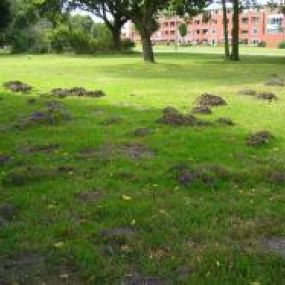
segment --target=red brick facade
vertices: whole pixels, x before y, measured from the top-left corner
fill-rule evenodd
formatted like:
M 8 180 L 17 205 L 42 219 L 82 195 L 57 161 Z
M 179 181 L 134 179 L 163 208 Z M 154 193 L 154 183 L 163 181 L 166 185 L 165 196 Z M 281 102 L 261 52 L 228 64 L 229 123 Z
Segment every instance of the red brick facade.
M 197 16 L 192 19 L 187 21 L 187 26 L 188 34 L 183 38 L 180 37 L 178 30 L 179 25 L 183 22 L 183 19 L 176 17 L 161 17 L 159 20 L 160 28 L 157 32 L 153 34 L 152 39 L 153 43 L 163 43 L 167 44 L 174 43 L 187 43 L 195 45 L 203 44 L 212 45 L 218 45 L 224 43 L 223 32 L 223 16 L 221 7 L 216 5 L 211 8 L 208 8 L 205 13 Z M 277 47 L 279 43 L 285 39 L 285 24 L 284 15 L 278 12 L 278 10 L 272 10 L 266 7 L 260 8 L 252 8 L 243 10 L 240 16 L 240 41 L 245 44 L 256 45 L 262 42 L 265 42 L 267 47 Z M 230 32 L 232 28 L 232 11 L 230 7 L 228 7 L 227 11 L 229 27 L 229 39 L 231 40 Z M 130 36 L 134 41 L 139 41 L 139 37 L 133 31 Z

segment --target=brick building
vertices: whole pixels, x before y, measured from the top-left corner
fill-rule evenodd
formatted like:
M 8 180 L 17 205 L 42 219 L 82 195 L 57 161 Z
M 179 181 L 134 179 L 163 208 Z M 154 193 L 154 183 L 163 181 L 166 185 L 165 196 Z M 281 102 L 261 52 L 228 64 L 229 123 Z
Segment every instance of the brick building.
M 160 29 L 152 35 L 152 43 L 157 44 L 186 43 L 194 45 L 218 45 L 223 44 L 224 40 L 223 35 L 223 16 L 221 4 L 214 3 L 207 8 L 204 13 L 186 21 L 188 34 L 183 38 L 180 37 L 178 30 L 179 25 L 185 21 L 177 16 L 169 17 L 161 16 L 159 19 Z M 262 42 L 266 43 L 266 47 L 277 47 L 279 43 L 285 39 L 285 22 L 284 15 L 277 10 L 264 6 L 245 9 L 240 13 L 240 39 L 241 43 L 252 45 L 257 45 Z M 227 14 L 229 26 L 229 40 L 231 40 L 232 18 L 232 8 L 230 2 L 227 5 Z M 128 37 L 135 41 L 139 41 L 140 39 L 136 32 L 132 29 L 130 25 Z

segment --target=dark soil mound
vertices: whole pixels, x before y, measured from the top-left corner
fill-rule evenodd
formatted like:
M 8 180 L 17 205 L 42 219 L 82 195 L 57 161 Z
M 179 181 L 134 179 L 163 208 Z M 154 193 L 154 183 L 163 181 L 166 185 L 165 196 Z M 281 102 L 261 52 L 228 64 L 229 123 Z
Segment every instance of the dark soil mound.
M 276 77 L 278 76 L 273 76 L 272 78 L 265 82 L 265 85 L 270 86 L 284 86 L 285 84 L 283 79 Z
M 285 182 L 285 172 L 283 171 L 276 170 L 272 170 L 267 174 L 267 178 L 268 182 L 272 183 L 273 184 L 284 184 Z
M 263 247 L 267 250 L 272 252 L 280 256 L 285 257 L 285 237 L 273 237 L 275 236 L 263 239 L 261 243 Z
M 270 92 L 261 92 L 257 94 L 257 97 L 258 99 L 270 101 L 270 102 L 274 100 L 277 101 L 278 99 L 278 98 L 274 93 Z
M 101 192 L 97 191 L 89 191 L 87 192 L 81 192 L 76 194 L 76 197 L 80 200 L 84 202 L 96 202 L 101 199 L 102 195 Z
M 226 126 L 233 126 L 236 124 L 229 118 L 221 117 L 217 119 L 216 122 L 221 125 Z
M 126 144 L 121 146 L 121 149 L 122 153 L 129 157 L 129 158 L 134 159 L 148 158 L 152 158 L 154 156 L 154 152 L 144 145 L 142 144 L 133 143 L 131 144 Z
M 172 107 L 168 107 L 163 110 L 163 116 L 157 122 L 159 123 L 171 125 L 176 126 L 195 126 L 208 125 L 209 123 L 198 119 L 194 116 L 190 114 L 183 114 L 181 113 L 176 109 Z
M 195 114 L 211 114 L 212 112 L 211 108 L 208 106 L 197 106 L 193 108 L 192 111 Z
M 122 119 L 119 117 L 112 117 L 110 118 L 109 118 L 101 122 L 100 121 L 100 125 L 110 126 L 111 125 L 117 124 L 122 122 Z
M 227 105 L 226 101 L 222 98 L 223 97 L 218 96 L 208 93 L 204 93 L 200 97 L 199 96 L 195 102 L 196 105 L 199 106 L 206 106 L 210 107 L 211 106 L 220 106 Z
M 256 96 L 257 92 L 255 90 L 249 89 L 243 89 L 239 91 L 238 94 L 248 96 Z
M 70 89 L 56 88 L 51 90 L 51 94 L 57 97 L 62 98 L 69 96 L 86 97 L 98 98 L 101 97 L 105 96 L 105 93 L 101 90 L 93 90 L 89 91 L 82 87 L 74 87 Z
M 3 84 L 4 88 L 5 88 L 13 92 L 27 92 L 31 91 L 32 87 L 29 85 L 20 81 L 10 81 Z
M 0 219 L 3 221 L 7 222 L 12 221 L 16 214 L 16 210 L 15 206 L 9 203 L 4 203 L 0 204 Z
M 55 151 L 59 148 L 59 145 L 57 144 L 49 144 L 45 145 L 27 145 L 20 147 L 20 152 L 25 153 L 23 154 L 41 153 L 51 153 Z
M 10 160 L 10 156 L 5 154 L 0 154 L 0 166 L 2 166 L 9 162 Z
M 29 252 L 23 252 L 13 256 L 0 257 L 0 285 L 17 284 L 29 285 L 44 284 L 50 285 L 57 284 L 77 284 L 75 285 L 86 284 L 79 277 L 78 271 L 74 265 L 70 262 L 65 262 L 58 264 L 56 268 L 52 268 L 48 263 L 47 258 L 39 253 Z
M 16 256 L 12 257 L 0 258 L 0 284 L 40 284 L 37 276 L 43 271 L 45 266 L 44 264 L 45 260 L 41 255 L 29 253 L 25 253 L 27 254 L 23 254 Z
M 259 147 L 257 146 L 262 146 L 268 144 L 273 137 L 270 132 L 266 131 L 261 131 L 254 133 L 248 136 L 246 140 L 248 146 Z
M 124 278 L 121 283 L 123 285 L 168 285 L 169 283 L 165 280 L 161 278 L 157 277 L 148 276 L 136 275 L 129 275 Z
M 17 125 L 17 127 L 21 129 L 29 126 L 36 125 L 58 125 L 64 121 L 67 121 L 71 119 L 71 116 L 67 110 L 62 105 L 55 101 L 51 101 L 47 103 L 45 108 L 41 109 L 42 110 L 32 112 L 28 117 L 20 121 Z
M 140 137 L 146 136 L 152 133 L 152 130 L 148 128 L 137 128 L 130 133 L 135 136 Z
M 105 239 L 111 239 L 126 238 L 131 237 L 136 233 L 133 228 L 127 227 L 118 227 L 114 228 L 110 228 L 104 229 L 100 232 L 100 236 Z
M 175 173 L 177 182 L 182 185 L 185 186 L 189 186 L 193 184 L 194 183 L 201 183 L 205 184 L 209 186 L 213 186 L 219 179 L 226 179 L 230 176 L 228 170 L 223 167 L 219 165 L 200 165 L 195 167 L 191 167 L 183 164 L 174 167 L 170 169 L 170 171 Z
M 57 173 L 55 170 L 51 169 L 47 169 L 36 167 L 24 167 L 26 168 L 21 168 L 15 169 L 7 173 L 4 177 L 2 181 L 2 185 L 10 187 L 11 186 L 20 187 L 28 184 L 31 183 L 54 177 Z

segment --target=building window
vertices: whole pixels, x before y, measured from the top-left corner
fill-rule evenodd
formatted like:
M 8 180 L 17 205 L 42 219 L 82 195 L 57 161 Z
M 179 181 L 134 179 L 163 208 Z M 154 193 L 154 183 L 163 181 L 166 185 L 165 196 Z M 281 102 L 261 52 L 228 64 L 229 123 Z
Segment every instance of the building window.
M 282 28 L 283 16 L 278 14 L 274 15 L 271 15 L 267 17 L 266 26 L 266 32 L 270 34 L 274 34 L 282 32 Z
M 248 18 L 246 17 L 247 18 L 242 18 L 242 24 L 248 24 Z
M 248 34 L 248 30 L 243 30 L 242 29 L 241 34 Z
M 212 34 L 216 34 L 216 30 L 214 28 L 212 31 Z
M 259 17 L 252 17 L 251 20 L 251 22 L 255 24 L 259 23 Z
M 257 28 L 253 28 L 253 33 L 255 36 L 258 32 L 258 29 Z

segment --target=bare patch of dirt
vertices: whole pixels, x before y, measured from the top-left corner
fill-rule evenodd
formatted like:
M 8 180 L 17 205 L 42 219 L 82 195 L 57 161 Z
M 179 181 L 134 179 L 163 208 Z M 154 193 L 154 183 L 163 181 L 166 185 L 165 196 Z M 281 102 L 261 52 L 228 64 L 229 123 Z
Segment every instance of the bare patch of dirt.
M 36 103 L 38 101 L 34 98 L 28 98 L 27 100 L 27 104 L 32 105 Z
M 6 222 L 9 222 L 13 220 L 15 216 L 17 211 L 15 206 L 10 203 L 3 203 L 1 204 L 0 205 L 0 218 L 2 222 L 0 224 L 6 224 Z
M 81 87 L 75 87 L 68 89 L 60 88 L 56 88 L 51 90 L 51 94 L 59 98 L 64 98 L 70 96 L 84 97 L 99 98 L 105 96 L 105 93 L 101 90 L 86 90 L 85 88 Z
M 273 138 L 272 134 L 270 132 L 266 131 L 259 131 L 257 132 L 252 134 L 247 137 L 246 142 L 248 146 L 251 146 L 256 147 L 265 145 L 269 143 Z
M 100 125 L 103 125 L 107 126 L 121 123 L 122 122 L 122 118 L 118 117 L 113 117 L 109 118 L 101 122 Z
M 284 171 L 272 170 L 267 174 L 268 183 L 269 182 L 273 184 L 284 184 L 285 182 L 285 173 Z
M 5 175 L 2 181 L 2 185 L 5 186 L 11 186 L 20 187 L 28 184 L 31 183 L 54 177 L 57 173 L 55 170 L 36 167 L 23 167 L 25 168 L 20 168 L 12 170 Z
M 284 80 L 276 76 L 272 76 L 272 78 L 271 78 L 265 82 L 265 85 L 270 86 L 283 86 L 285 85 Z
M 110 228 L 104 229 L 100 232 L 100 236 L 104 239 L 109 239 L 126 238 L 131 237 L 135 235 L 136 233 L 133 228 L 129 227 L 116 227 L 114 228 Z
M 129 158 L 134 159 L 148 158 L 152 158 L 154 156 L 154 152 L 142 144 L 133 143 L 131 144 L 126 144 L 121 146 L 121 149 L 122 153 L 129 157 Z
M 76 197 L 80 200 L 84 202 L 95 202 L 99 201 L 102 197 L 102 193 L 98 191 L 88 191 L 86 192 L 81 192 L 76 194 Z
M 211 114 L 212 112 L 211 108 L 208 106 L 197 106 L 192 109 L 192 113 L 197 114 Z
M 51 153 L 57 150 L 58 150 L 59 146 L 58 144 L 49 144 L 45 145 L 27 145 L 20 147 L 19 151 L 25 154 L 40 153 Z
M 172 107 L 168 107 L 163 110 L 163 116 L 157 121 L 158 123 L 170 125 L 175 126 L 200 126 L 209 125 L 209 123 L 198 119 L 194 116 L 190 114 L 185 114 L 181 113 L 176 109 Z
M 75 170 L 76 169 L 72 166 L 68 165 L 61 165 L 63 166 L 59 166 L 57 169 L 58 172 L 61 173 L 65 173 L 72 174 Z
M 55 269 L 53 269 L 49 266 L 48 266 L 46 258 L 42 255 L 37 253 L 26 252 L 28 253 L 21 253 L 17 255 L 6 257 L 0 257 L 0 284 L 6 285 L 11 284 L 24 284 L 22 285 L 43 284 L 51 285 L 58 284 L 70 284 L 74 285 L 85 284 L 79 278 L 77 270 L 75 270 L 74 266 L 68 265 L 60 265 Z
M 218 180 L 222 179 L 226 179 L 230 176 L 228 170 L 223 167 L 219 165 L 200 165 L 193 167 L 191 167 L 185 164 L 181 164 L 171 168 L 170 172 L 175 173 L 176 179 L 179 184 L 185 186 L 190 186 L 194 183 L 201 183 L 205 184 L 209 186 L 213 186 Z
M 10 157 L 9 155 L 4 154 L 0 154 L 0 166 L 2 166 L 9 162 L 11 158 Z
M 190 267 L 186 265 L 182 265 L 184 266 L 180 266 L 177 270 L 177 280 L 179 281 L 183 281 L 185 282 L 190 276 L 193 272 L 193 268 Z
M 261 242 L 261 246 L 262 245 L 264 249 L 272 252 L 280 256 L 285 257 L 285 237 L 277 237 L 274 236 L 263 239 Z
M 248 96 L 256 96 L 257 92 L 255 90 L 249 89 L 243 89 L 239 91 L 238 94 Z
M 117 149 L 115 145 L 111 144 L 104 144 L 100 146 L 95 148 L 93 147 L 87 147 L 83 148 L 77 153 L 76 157 L 80 159 L 92 159 L 96 158 L 104 160 L 109 159 L 116 153 Z
M 148 128 L 137 128 L 130 133 L 133 135 L 139 137 L 143 137 L 148 135 L 152 133 L 152 130 Z
M 25 253 L 19 254 L 21 255 L 10 257 L 0 258 L 0 284 L 36 284 L 40 281 L 42 273 L 45 271 L 45 261 L 44 257 L 38 254 L 32 253 Z
M 125 276 L 121 283 L 123 285 L 166 285 L 170 284 L 168 281 L 158 277 L 151 276 L 147 276 L 135 274 L 130 274 L 130 275 Z
M 21 129 L 22 129 L 29 126 L 36 125 L 58 125 L 63 122 L 66 121 L 71 120 L 71 116 L 67 110 L 60 104 L 56 101 L 49 101 L 51 102 L 47 102 L 46 107 L 42 109 L 39 111 L 35 111 L 31 113 L 28 117 L 21 120 L 16 126 L 17 127 Z
M 205 93 L 196 99 L 195 104 L 198 106 L 206 106 L 210 107 L 227 105 L 226 101 L 221 97 L 219 96 L 208 93 Z
M 226 126 L 234 126 L 235 124 L 230 118 L 222 117 L 221 117 L 217 119 L 216 122 L 221 125 Z
M 277 101 L 278 99 L 278 98 L 274 93 L 270 92 L 261 92 L 257 94 L 257 99 L 266 100 L 271 102 L 273 101 Z
M 10 81 L 3 84 L 4 88 L 5 88 L 13 92 L 24 92 L 22 93 L 28 92 L 32 90 L 32 87 L 29 85 L 20 81 L 16 81 L 18 80 L 14 81 Z

